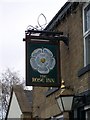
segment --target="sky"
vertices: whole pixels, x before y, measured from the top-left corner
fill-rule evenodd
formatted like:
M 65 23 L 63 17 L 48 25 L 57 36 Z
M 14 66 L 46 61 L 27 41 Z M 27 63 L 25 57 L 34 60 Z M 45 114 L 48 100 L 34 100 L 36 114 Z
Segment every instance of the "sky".
M 47 20 L 47 24 L 48 24 L 60 9 L 65 3 L 68 0 L 0 0 L 0 73 L 3 73 L 4 70 L 8 68 L 15 71 L 19 71 L 20 75 L 24 78 L 25 78 L 25 42 L 23 42 L 23 38 L 25 38 L 25 31 L 29 25 L 35 26 L 38 25 L 37 20 L 38 16 L 42 13 L 44 14 Z M 41 23 L 42 21 L 43 17 L 40 21 Z

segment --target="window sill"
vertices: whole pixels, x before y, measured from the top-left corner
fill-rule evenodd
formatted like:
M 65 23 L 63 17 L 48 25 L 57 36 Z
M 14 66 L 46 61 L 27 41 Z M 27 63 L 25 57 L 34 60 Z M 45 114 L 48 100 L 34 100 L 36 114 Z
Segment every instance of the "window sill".
M 46 97 L 47 97 L 52 94 L 58 90 L 60 89 L 58 88 L 54 88 L 50 90 L 49 90 L 45 93 Z
M 90 64 L 89 64 L 83 68 L 79 71 L 78 72 L 78 77 L 79 77 L 85 74 L 85 73 L 90 71 Z

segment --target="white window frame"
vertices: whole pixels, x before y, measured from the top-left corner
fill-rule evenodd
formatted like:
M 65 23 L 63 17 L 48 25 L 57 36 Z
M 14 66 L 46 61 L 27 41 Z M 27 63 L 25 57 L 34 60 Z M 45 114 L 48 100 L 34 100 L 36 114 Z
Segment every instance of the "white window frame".
M 60 115 L 55 117 L 51 116 L 50 120 L 62 120 L 60 119 L 64 120 L 64 116 L 62 115 Z
M 60 115 L 56 117 L 57 120 L 64 119 L 64 116 L 62 115 Z
M 84 44 L 84 67 L 87 66 L 86 59 L 87 55 L 86 57 L 86 43 L 85 38 L 90 35 L 90 29 L 86 31 L 85 30 L 85 23 L 84 12 L 86 8 L 87 6 L 88 8 L 88 6 L 90 3 L 90 2 L 89 2 L 85 4 L 83 8 L 83 32 Z

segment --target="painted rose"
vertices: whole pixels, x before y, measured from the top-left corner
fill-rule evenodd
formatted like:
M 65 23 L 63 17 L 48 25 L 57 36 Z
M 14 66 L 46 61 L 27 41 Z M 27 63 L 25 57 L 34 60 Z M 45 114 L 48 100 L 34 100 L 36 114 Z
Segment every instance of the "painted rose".
M 49 49 L 45 48 L 38 48 L 34 50 L 31 55 L 30 62 L 32 68 L 42 74 L 47 74 L 54 68 L 55 64 L 55 59 L 52 53 Z

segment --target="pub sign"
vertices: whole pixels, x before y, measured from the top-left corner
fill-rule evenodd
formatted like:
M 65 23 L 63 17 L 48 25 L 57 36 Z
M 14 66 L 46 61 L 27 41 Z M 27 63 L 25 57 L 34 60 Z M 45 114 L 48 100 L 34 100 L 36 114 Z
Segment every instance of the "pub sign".
M 29 86 L 35 86 L 56 87 L 60 86 L 61 79 L 60 70 L 60 49 L 59 42 L 55 41 L 51 42 L 47 40 L 29 40 L 31 41 L 26 41 L 26 85 Z

